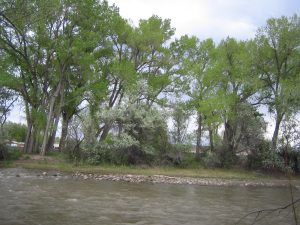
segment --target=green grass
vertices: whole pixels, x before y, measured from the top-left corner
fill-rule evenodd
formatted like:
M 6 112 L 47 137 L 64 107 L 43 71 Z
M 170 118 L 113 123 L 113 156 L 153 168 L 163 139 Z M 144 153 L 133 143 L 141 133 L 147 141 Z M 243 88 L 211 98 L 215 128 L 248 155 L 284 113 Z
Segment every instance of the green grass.
M 52 170 L 58 170 L 64 172 L 76 172 L 104 174 L 125 174 L 144 175 L 148 176 L 155 175 L 178 176 L 194 177 L 211 178 L 241 179 L 250 179 L 267 178 L 264 176 L 258 176 L 255 172 L 251 171 L 232 169 L 223 169 L 187 168 L 163 167 L 147 167 L 147 168 L 135 166 L 124 166 L 122 165 L 118 166 L 106 164 L 98 166 L 94 166 L 81 164 L 77 166 L 73 164 L 65 162 L 56 162 L 56 163 L 44 161 L 34 162 L 22 163 L 22 167 L 29 169 Z
M 84 173 L 107 174 L 123 174 L 144 175 L 148 176 L 155 175 L 178 176 L 187 177 L 210 178 L 238 179 L 260 179 L 278 179 L 278 173 L 276 177 L 271 175 L 266 175 L 260 174 L 254 171 L 245 170 L 241 169 L 210 169 L 199 167 L 182 168 L 170 167 L 147 167 L 131 166 L 104 164 L 97 166 L 88 165 L 83 163 L 78 163 L 76 164 L 66 161 L 63 155 L 59 153 L 58 153 L 48 156 L 39 160 L 30 160 L 31 155 L 23 155 L 22 160 L 16 161 L 2 162 L 0 166 L 5 167 L 11 167 L 20 166 L 27 169 L 52 170 L 57 170 L 62 172 L 73 173 L 77 171 Z M 279 178 L 285 179 L 287 178 L 283 175 Z
M 9 160 L 3 160 L 5 161 L 1 161 L 0 164 L 0 168 L 6 168 L 15 167 L 16 165 L 15 166 L 15 161 Z

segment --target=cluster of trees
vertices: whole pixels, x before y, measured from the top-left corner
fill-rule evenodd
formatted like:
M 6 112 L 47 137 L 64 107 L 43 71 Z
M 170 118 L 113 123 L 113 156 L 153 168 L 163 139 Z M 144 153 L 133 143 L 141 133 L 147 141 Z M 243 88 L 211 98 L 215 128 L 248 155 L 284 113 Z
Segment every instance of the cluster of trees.
M 23 124 L 14 123 L 12 122 L 8 122 L 4 124 L 2 128 L 2 132 L 3 138 L 1 139 L 5 139 L 7 142 L 12 141 L 21 142 L 25 142 L 26 138 L 27 128 L 27 126 Z
M 265 124 L 260 108 L 266 108 L 272 113 L 276 122 L 270 148 L 274 153 L 279 147 L 280 131 L 296 120 L 300 102 L 300 18 L 296 15 L 289 18 L 285 17 L 269 19 L 264 27 L 259 29 L 255 38 L 251 40 L 241 41 L 229 37 L 216 44 L 212 39 L 200 40 L 196 37 L 183 36 L 174 40 L 173 36 L 175 31 L 170 20 L 155 16 L 140 21 L 138 26 L 134 26 L 119 15 L 118 8 L 110 5 L 105 1 L 89 0 L 85 1 L 69 0 L 10 0 L 1 2 L 0 21 L 0 104 L 10 102 L 17 96 L 23 101 L 27 123 L 27 133 L 25 143 L 25 152 L 39 152 L 43 155 L 52 149 L 60 120 L 61 128 L 60 149 L 71 151 L 71 155 L 78 157 L 85 157 L 98 162 L 106 159 L 114 162 L 125 161 L 135 163 L 145 159 L 150 160 L 154 157 L 166 160 L 170 158 L 177 163 L 178 159 L 171 154 L 174 150 L 185 149 L 188 142 L 187 122 L 191 116 L 196 116 L 196 157 L 200 158 L 203 137 L 208 136 L 211 152 L 218 153 L 221 166 L 235 162 L 238 154 L 245 153 L 255 155 L 266 145 L 264 140 Z M 295 143 L 291 136 L 283 137 L 285 145 L 289 147 Z M 168 131 L 167 120 L 172 117 L 172 130 Z M 225 130 L 220 137 L 220 129 Z

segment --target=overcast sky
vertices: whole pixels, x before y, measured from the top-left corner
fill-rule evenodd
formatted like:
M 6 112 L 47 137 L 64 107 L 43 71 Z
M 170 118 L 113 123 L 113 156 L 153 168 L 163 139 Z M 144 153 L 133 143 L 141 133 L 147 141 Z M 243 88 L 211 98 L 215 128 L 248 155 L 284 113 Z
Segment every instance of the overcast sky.
M 146 19 L 153 15 L 157 15 L 165 19 L 170 18 L 172 26 L 176 28 L 176 37 L 186 34 L 195 35 L 201 39 L 212 38 L 216 41 L 218 41 L 229 36 L 239 39 L 246 39 L 254 37 L 257 28 L 265 24 L 266 20 L 271 17 L 290 16 L 296 13 L 300 15 L 300 0 L 108 0 L 109 3 L 118 6 L 123 17 L 132 21 L 134 25 L 138 24 L 139 19 Z

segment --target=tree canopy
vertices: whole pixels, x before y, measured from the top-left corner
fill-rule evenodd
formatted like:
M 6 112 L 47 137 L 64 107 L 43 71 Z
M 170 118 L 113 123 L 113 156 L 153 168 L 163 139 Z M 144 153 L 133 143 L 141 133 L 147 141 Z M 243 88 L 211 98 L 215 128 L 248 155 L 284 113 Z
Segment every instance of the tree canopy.
M 222 155 L 222 159 L 234 160 L 242 152 L 252 152 L 260 146 L 249 142 L 262 143 L 265 125 L 260 108 L 266 106 L 275 118 L 275 126 L 272 138 L 272 149 L 276 152 L 282 122 L 299 112 L 300 84 L 300 20 L 298 16 L 269 19 L 263 27 L 259 28 L 255 38 L 250 40 L 238 40 L 228 37 L 216 43 L 211 39 L 201 40 L 194 36 L 185 35 L 177 39 L 173 37 L 175 31 L 170 20 L 154 15 L 147 19 L 140 20 L 137 26 L 132 25 L 129 21 L 121 17 L 116 6 L 111 6 L 105 1 L 90 0 L 86 1 L 67 0 L 59 1 L 20 1 L 11 0 L 1 2 L 0 25 L 0 119 L 3 124 L 10 105 L 17 97 L 21 100 L 25 110 L 27 125 L 25 148 L 26 152 L 38 152 L 44 155 L 52 148 L 61 122 L 60 149 L 65 150 L 72 139 L 72 126 L 81 127 L 75 136 L 80 138 L 75 147 L 85 151 L 98 145 L 101 157 L 106 157 L 103 151 L 111 143 L 128 142 L 117 150 L 122 153 L 132 151 L 136 155 L 148 154 L 150 158 L 157 155 L 165 160 L 173 145 L 182 144 L 190 117 L 196 118 L 195 142 L 197 159 L 204 147 L 206 138 L 209 143 L 210 151 Z M 168 132 L 168 125 L 174 128 L 172 132 Z

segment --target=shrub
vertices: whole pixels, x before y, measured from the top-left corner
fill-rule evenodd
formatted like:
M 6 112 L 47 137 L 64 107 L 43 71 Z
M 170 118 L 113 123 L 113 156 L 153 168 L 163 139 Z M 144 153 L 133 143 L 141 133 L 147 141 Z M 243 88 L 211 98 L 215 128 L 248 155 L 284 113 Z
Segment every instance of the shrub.
M 165 153 L 160 156 L 159 163 L 160 165 L 164 165 L 182 167 L 187 167 L 190 160 L 188 159 L 190 155 L 191 147 L 190 145 L 182 144 L 172 144 L 174 145 L 169 144 L 165 147 L 167 147 Z
M 273 172 L 278 171 L 282 172 L 286 171 L 286 167 L 285 167 L 283 159 L 274 151 L 269 151 L 269 153 L 267 157 L 262 161 L 262 168 L 267 171 Z
M 87 163 L 95 165 L 105 162 L 121 165 L 148 164 L 152 162 L 152 154 L 147 152 L 140 146 L 139 142 L 129 135 L 123 132 L 120 136 L 110 136 L 103 142 L 97 144 L 92 148 L 84 150 L 85 157 Z
M 222 163 L 219 157 L 219 155 L 214 152 L 208 151 L 207 151 L 202 158 L 202 162 L 204 166 L 208 168 L 212 168 L 221 167 L 222 165 Z
M 268 159 L 271 152 L 271 143 L 268 141 L 261 141 L 257 148 L 251 150 L 251 152 L 247 155 L 246 162 L 246 167 L 249 169 L 259 169 L 271 166 L 269 163 L 272 162 Z
M 5 144 L 1 143 L 0 144 L 0 160 L 15 160 L 19 159 L 22 155 L 23 153 L 19 150 L 15 148 L 7 147 Z
M 25 142 L 27 130 L 27 126 L 22 124 L 14 123 L 8 122 L 10 123 L 6 123 L 3 127 L 3 129 L 6 135 L 6 138 L 10 140 L 14 140 L 20 142 Z
M 5 160 L 7 157 L 7 147 L 2 143 L 0 143 L 0 160 Z
M 284 157 L 280 154 L 282 154 L 279 149 L 279 151 L 274 151 L 271 146 L 271 142 L 269 141 L 262 141 L 258 147 L 258 148 L 254 150 L 254 148 L 247 156 L 247 168 L 252 169 L 261 169 L 270 172 L 284 172 L 288 169 L 286 165 L 285 166 Z
M 22 156 L 23 152 L 17 149 L 13 148 L 14 149 L 8 149 L 7 153 L 7 157 L 6 160 L 17 160 Z

